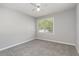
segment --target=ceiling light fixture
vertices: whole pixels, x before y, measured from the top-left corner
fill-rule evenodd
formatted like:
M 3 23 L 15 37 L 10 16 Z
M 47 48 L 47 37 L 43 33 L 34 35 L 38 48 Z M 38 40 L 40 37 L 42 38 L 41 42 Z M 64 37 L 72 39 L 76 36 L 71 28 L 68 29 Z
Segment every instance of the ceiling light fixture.
M 40 4 L 37 3 L 36 6 L 37 11 L 39 12 L 40 10 Z
M 34 6 L 33 10 L 36 10 L 38 13 L 40 10 L 40 4 L 38 3 L 30 3 Z
M 38 13 L 40 10 L 40 8 L 37 8 Z

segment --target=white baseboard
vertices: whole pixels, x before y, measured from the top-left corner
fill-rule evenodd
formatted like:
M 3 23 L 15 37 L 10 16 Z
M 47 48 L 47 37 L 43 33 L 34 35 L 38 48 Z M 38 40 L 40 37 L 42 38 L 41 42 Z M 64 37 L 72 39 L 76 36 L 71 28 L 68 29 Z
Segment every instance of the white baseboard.
M 76 46 L 77 53 L 79 54 L 79 50 Z
M 76 44 L 76 49 L 79 55 L 79 46 L 78 48 L 79 43 L 77 46 Z
M 5 47 L 0 49 L 0 51 L 5 50 L 12 47 L 25 43 L 30 41 L 34 40 L 34 38 L 30 38 L 32 39 L 29 39 L 25 41 L 15 44 Z
M 38 38 L 34 38 L 37 39 L 43 40 L 47 41 L 59 43 L 64 44 L 75 46 L 75 44 L 73 44 L 65 42 L 58 41 L 46 39 Z
M 52 40 L 45 39 L 37 38 L 32 38 L 28 40 L 26 40 L 26 41 L 15 44 L 5 47 L 0 49 L 0 51 L 5 50 L 12 47 L 25 43 L 31 41 L 35 39 L 45 40 L 46 41 L 55 42 L 63 44 L 71 45 L 75 46 L 75 44 L 72 44 L 63 42 Z M 77 50 L 79 53 L 78 49 Z

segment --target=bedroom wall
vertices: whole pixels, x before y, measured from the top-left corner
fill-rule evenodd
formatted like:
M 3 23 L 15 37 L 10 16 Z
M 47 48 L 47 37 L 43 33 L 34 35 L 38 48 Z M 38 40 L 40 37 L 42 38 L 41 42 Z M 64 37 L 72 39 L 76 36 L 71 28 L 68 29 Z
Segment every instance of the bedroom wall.
M 76 12 L 75 8 L 71 8 L 73 9 L 66 10 L 61 12 L 59 12 L 55 14 L 50 15 L 38 18 L 36 19 L 39 19 L 47 17 L 54 17 L 54 33 L 41 33 L 37 32 L 37 37 L 35 38 L 40 39 L 50 41 L 62 43 L 71 45 L 75 45 L 76 41 L 76 20 L 75 22 L 76 18 Z
M 35 19 L 32 17 L 28 16 L 25 14 L 12 10 L 8 9 L 9 8 L 0 7 L 0 49 L 4 49 L 10 46 L 16 45 L 22 43 L 22 42 L 26 42 L 34 39 L 35 33 Z

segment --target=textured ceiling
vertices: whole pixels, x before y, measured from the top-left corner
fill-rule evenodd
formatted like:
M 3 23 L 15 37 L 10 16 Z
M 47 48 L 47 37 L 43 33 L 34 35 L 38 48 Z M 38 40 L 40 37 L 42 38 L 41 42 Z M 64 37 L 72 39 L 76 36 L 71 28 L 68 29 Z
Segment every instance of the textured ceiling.
M 38 12 L 35 10 L 33 11 L 34 6 L 29 3 L 2 3 L 4 4 L 0 4 L 1 5 L 12 9 L 20 11 L 34 17 L 38 17 L 43 16 L 54 13 L 62 11 L 69 9 L 74 8 L 76 4 L 74 3 L 40 3 L 40 10 L 41 8 L 40 12 Z

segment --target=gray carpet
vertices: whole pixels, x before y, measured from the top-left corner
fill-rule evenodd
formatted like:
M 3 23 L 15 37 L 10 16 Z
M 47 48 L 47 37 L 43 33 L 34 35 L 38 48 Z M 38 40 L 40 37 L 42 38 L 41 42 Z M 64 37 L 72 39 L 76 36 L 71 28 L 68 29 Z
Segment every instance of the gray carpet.
M 62 44 L 57 43 L 53 42 L 46 41 L 40 40 L 36 39 L 38 40 L 33 40 L 29 42 L 19 45 L 16 46 L 5 50 L 4 51 L 0 51 L 0 56 L 77 56 L 78 55 L 76 50 L 74 46 Z

